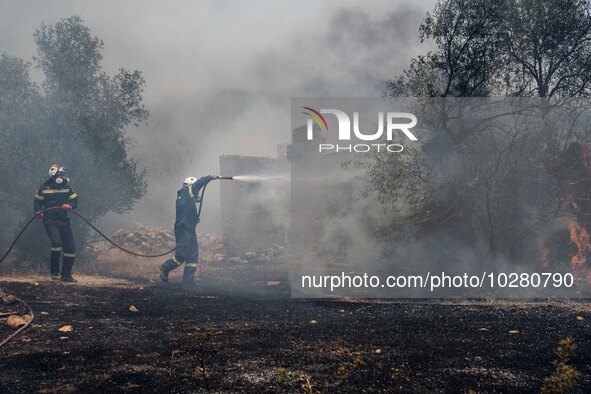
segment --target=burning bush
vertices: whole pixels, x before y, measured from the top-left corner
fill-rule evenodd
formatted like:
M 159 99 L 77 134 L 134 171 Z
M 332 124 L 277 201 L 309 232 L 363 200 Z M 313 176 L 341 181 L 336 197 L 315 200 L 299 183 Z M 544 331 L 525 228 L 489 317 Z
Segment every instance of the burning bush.
M 560 210 L 569 216 L 567 230 L 562 234 L 556 234 L 546 242 L 544 257 L 547 265 L 549 257 L 551 262 L 556 261 L 564 261 L 568 263 L 571 269 L 587 282 L 591 282 L 591 270 L 589 270 L 589 261 L 591 254 L 590 232 L 591 228 L 591 201 L 589 197 L 591 193 L 591 147 L 576 142 L 571 144 L 565 152 L 557 157 L 545 163 L 546 169 L 557 180 L 560 192 Z

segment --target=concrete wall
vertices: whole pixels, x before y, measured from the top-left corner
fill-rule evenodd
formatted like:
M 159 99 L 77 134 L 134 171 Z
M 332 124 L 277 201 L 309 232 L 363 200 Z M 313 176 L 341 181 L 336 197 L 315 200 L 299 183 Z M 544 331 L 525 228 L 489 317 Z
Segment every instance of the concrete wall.
M 354 243 L 352 239 L 356 230 L 348 228 L 348 222 L 359 222 L 348 218 L 354 211 L 354 205 L 359 192 L 359 183 L 355 181 L 355 173 L 342 164 L 354 156 L 344 153 L 318 154 L 318 143 L 326 142 L 318 129 L 314 130 L 314 141 L 307 140 L 305 126 L 292 130 L 292 143 L 278 148 L 278 152 L 285 152 L 286 156 L 275 158 L 232 155 L 220 156 L 220 175 L 252 175 L 285 177 L 286 181 L 268 181 L 256 182 L 224 181 L 220 182 L 221 202 L 221 231 L 226 253 L 233 256 L 240 256 L 247 252 L 265 250 L 274 244 L 287 245 L 291 252 L 299 255 L 314 254 L 329 254 L 336 258 L 346 254 Z

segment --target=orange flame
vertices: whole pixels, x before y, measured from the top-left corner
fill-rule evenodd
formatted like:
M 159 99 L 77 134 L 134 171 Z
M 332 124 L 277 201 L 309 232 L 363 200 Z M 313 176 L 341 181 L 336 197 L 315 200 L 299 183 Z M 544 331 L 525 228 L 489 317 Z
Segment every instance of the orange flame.
M 583 227 L 579 225 L 576 221 L 572 221 L 569 225 L 570 240 L 577 248 L 577 252 L 571 258 L 571 268 L 578 270 L 585 268 L 587 261 L 587 254 L 591 252 L 590 236 L 587 230 Z

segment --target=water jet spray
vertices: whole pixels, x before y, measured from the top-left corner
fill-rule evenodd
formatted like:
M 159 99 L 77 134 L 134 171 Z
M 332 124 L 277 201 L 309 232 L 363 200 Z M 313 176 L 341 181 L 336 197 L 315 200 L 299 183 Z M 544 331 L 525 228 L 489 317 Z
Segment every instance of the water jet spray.
M 246 182 L 253 182 L 274 181 L 287 181 L 290 179 L 284 176 L 274 176 L 252 175 L 239 175 L 237 176 L 233 176 L 232 179 L 234 180 Z

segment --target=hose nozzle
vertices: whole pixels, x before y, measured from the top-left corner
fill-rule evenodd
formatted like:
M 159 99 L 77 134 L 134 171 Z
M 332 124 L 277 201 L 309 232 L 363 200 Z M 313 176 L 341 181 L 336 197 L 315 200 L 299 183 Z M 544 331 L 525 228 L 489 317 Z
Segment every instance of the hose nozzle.
M 231 180 L 234 178 L 231 176 L 219 176 L 218 179 L 223 180 Z

